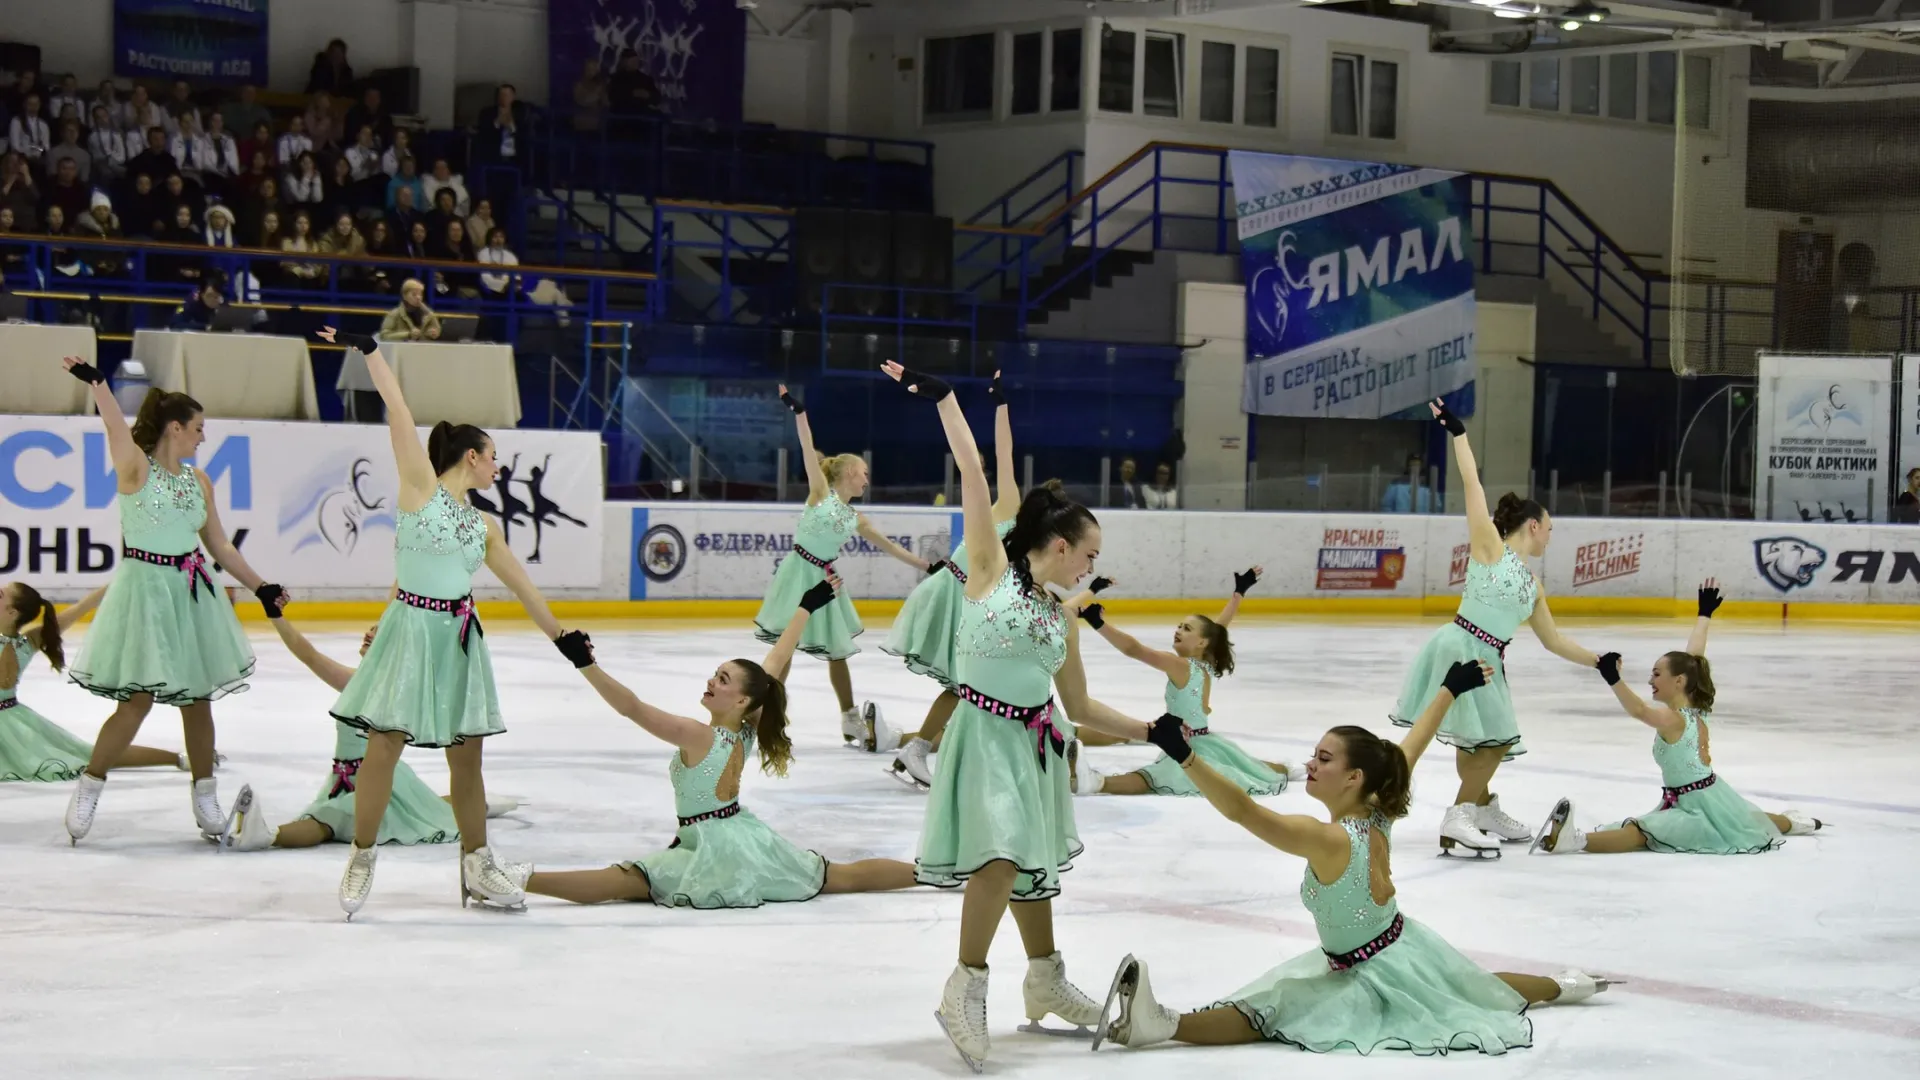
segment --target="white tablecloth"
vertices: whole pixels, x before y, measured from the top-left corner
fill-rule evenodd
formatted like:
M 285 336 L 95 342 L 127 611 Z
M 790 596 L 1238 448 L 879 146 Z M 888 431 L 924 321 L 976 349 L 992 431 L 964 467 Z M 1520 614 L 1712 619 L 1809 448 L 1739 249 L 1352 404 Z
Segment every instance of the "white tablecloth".
M 213 418 L 319 420 L 320 413 L 308 346 L 303 339 L 271 335 L 140 330 L 135 332 L 131 356 L 146 365 L 149 381 L 157 388 L 191 394 Z
M 0 413 L 24 414 L 82 415 L 93 411 L 86 385 L 64 371 L 60 358 L 73 355 L 92 365 L 97 363 L 97 340 L 92 327 L 22 323 L 0 323 Z
M 491 428 L 517 427 L 522 412 L 513 352 L 509 346 L 498 344 L 418 342 L 381 342 L 381 352 L 392 365 L 409 408 L 418 424 L 430 425 L 442 420 Z M 355 350 L 349 350 L 340 381 L 342 389 L 359 388 L 349 373 L 357 370 L 364 379 L 364 358 Z

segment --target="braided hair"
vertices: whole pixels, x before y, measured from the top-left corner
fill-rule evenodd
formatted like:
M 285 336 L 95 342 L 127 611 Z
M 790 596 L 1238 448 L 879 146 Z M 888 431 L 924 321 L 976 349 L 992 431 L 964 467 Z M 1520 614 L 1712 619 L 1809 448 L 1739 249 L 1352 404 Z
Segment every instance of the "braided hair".
M 1003 540 L 1008 562 L 1020 580 L 1023 592 L 1032 595 L 1035 590 L 1029 559 L 1030 553 L 1041 548 L 1055 538 L 1063 539 L 1070 545 L 1078 542 L 1088 528 L 1097 526 L 1097 519 L 1088 509 L 1067 498 L 1062 491 L 1051 486 L 1040 486 L 1029 492 L 1023 499 L 1013 526 Z

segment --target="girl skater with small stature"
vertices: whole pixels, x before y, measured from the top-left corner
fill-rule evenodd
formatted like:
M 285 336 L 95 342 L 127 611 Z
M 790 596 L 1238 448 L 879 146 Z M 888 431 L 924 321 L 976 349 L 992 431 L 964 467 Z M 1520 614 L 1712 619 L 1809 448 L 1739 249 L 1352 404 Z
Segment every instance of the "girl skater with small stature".
M 483 739 L 504 731 L 486 641 L 471 595 L 471 578 L 483 562 L 515 596 L 541 631 L 554 640 L 563 632 L 496 525 L 467 503 L 467 492 L 491 486 L 498 474 L 493 442 L 479 427 L 439 422 L 423 448 L 398 382 L 375 340 L 362 334 L 338 334 L 340 341 L 364 354 L 370 376 L 385 405 L 399 481 L 395 563 L 398 589 L 380 619 L 372 645 L 330 711 L 334 719 L 368 733 L 364 756 L 356 773 L 351 855 L 339 887 L 339 903 L 350 919 L 363 905 L 371 888 L 382 825 L 393 794 L 396 768 L 404 747 L 445 748 L 451 779 L 451 799 L 462 849 L 460 894 L 463 902 L 518 908 L 525 900 L 513 867 L 503 866 L 487 843 L 487 806 L 482 769 Z M 337 334 L 328 326 L 318 335 L 331 343 Z
M 806 506 L 795 527 L 793 550 L 780 560 L 755 619 L 756 638 L 770 645 L 778 640 L 806 591 L 835 572 L 834 563 L 847 543 L 856 533 L 889 555 L 928 574 L 933 566 L 884 535 L 849 504 L 868 489 L 868 464 L 854 453 L 825 458 L 816 451 L 804 405 L 790 394 L 784 384 L 779 387 L 781 402 L 794 413 L 809 490 Z M 829 607 L 810 619 L 798 650 L 828 662 L 830 679 L 840 706 L 843 739 L 849 746 L 871 752 L 892 752 L 899 747 L 899 733 L 886 724 L 878 706 L 871 702 L 857 709 L 847 659 L 860 651 L 852 640 L 865 630 L 850 598 L 840 593 Z
M 1164 699 L 1168 714 L 1178 717 L 1198 739 L 1193 746 L 1200 757 L 1251 796 L 1270 796 L 1283 791 L 1297 768 L 1256 759 L 1232 741 L 1209 730 L 1211 688 L 1216 678 L 1233 673 L 1235 663 L 1228 628 L 1245 594 L 1260 577 L 1261 566 L 1234 575 L 1234 591 L 1217 618 L 1192 614 L 1174 629 L 1172 652 L 1152 649 L 1107 621 L 1101 604 L 1082 606 L 1078 615 L 1124 655 L 1162 671 L 1167 677 Z M 1163 754 L 1156 762 L 1132 772 L 1107 776 L 1093 767 L 1083 755 L 1075 755 L 1075 790 L 1077 794 L 1138 795 L 1152 794 L 1190 796 L 1201 794 L 1177 763 Z
M 78 778 L 90 759 L 92 746 L 44 718 L 20 701 L 15 690 L 34 653 L 43 653 L 56 672 L 65 671 L 64 635 L 84 616 L 97 607 L 106 590 L 103 586 L 58 613 L 31 585 L 16 581 L 0 587 L 0 782 L 25 781 L 52 782 Z M 129 746 L 111 768 L 116 770 L 150 767 L 190 768 L 185 755 L 149 747 Z
M 1300 899 L 1314 920 L 1321 947 L 1287 961 L 1224 1000 L 1192 1013 L 1179 1014 L 1155 1001 L 1145 962 L 1129 955 L 1121 962 L 1102 1012 L 1100 1036 L 1137 1049 L 1172 1039 L 1201 1046 L 1280 1041 L 1312 1052 L 1398 1050 L 1425 1055 L 1468 1049 L 1493 1056 L 1532 1045 L 1531 1022 L 1523 1015 L 1530 1006 L 1573 1004 L 1608 988 L 1610 982 L 1573 969 L 1548 977 L 1485 971 L 1398 907 L 1390 866 L 1392 823 L 1408 812 L 1411 772 L 1457 699 L 1486 684 L 1493 671 L 1485 662 L 1467 660 L 1450 665 L 1433 699 L 1398 746 L 1356 726 L 1339 726 L 1325 733 L 1307 767 L 1306 793 L 1326 805 L 1330 820 L 1276 813 L 1261 806 L 1190 747 L 1179 718 L 1166 714 L 1152 726 L 1152 740 L 1189 773 L 1192 781 L 1218 811 L 1268 844 L 1307 861 Z
M 314 800 L 296 820 L 277 826 L 268 825 L 265 810 L 248 784 L 236 796 L 223 842 L 229 850 L 248 851 L 312 847 L 331 842 L 347 842 L 354 830 L 356 776 L 366 751 L 367 737 L 363 731 L 336 720 L 336 748 L 332 768 Z M 435 795 L 403 760 L 395 764 L 392 796 L 380 825 L 377 843 L 410 845 L 452 842 L 458 838 L 458 829 L 449 800 Z M 281 616 L 269 621 L 290 652 L 327 685 L 343 692 L 356 671 L 320 653 L 301 632 Z M 358 652 L 364 658 L 379 629 L 377 625 L 366 630 Z M 488 804 L 489 819 L 511 811 L 518 803 Z
M 1543 557 L 1552 533 L 1552 519 L 1538 503 L 1508 492 L 1490 515 L 1464 424 L 1437 399 L 1429 407 L 1452 437 L 1472 547 L 1463 594 L 1456 618 L 1429 638 L 1409 669 L 1391 721 L 1404 728 L 1430 699 L 1449 665 L 1464 659 L 1491 664 L 1496 676 L 1485 692 L 1455 704 L 1439 731 L 1438 740 L 1454 747 L 1459 789 L 1442 822 L 1440 841 L 1443 854 L 1498 859 L 1501 841 L 1529 841 L 1534 834 L 1526 825 L 1504 812 L 1488 785 L 1502 761 L 1525 753 L 1505 674 L 1504 655 L 1519 624 L 1527 622 L 1545 649 L 1581 667 L 1594 667 L 1599 657 L 1562 634 L 1554 623 L 1542 585 L 1522 559 Z
M 78 776 L 64 822 L 74 844 L 90 831 L 109 768 L 119 763 L 154 703 L 180 708 L 192 777 L 192 809 L 200 833 L 218 839 L 226 825 L 213 775 L 216 762 L 212 701 L 245 689 L 256 662 L 226 593 L 211 577 L 214 563 L 251 590 L 268 611 L 288 602 L 281 586 L 264 582 L 230 541 L 218 517 L 211 480 L 187 463 L 205 438 L 202 407 L 186 394 L 150 389 L 131 428 L 99 370 L 75 357 L 62 360 L 67 370 L 88 385 L 104 426 L 116 481 L 123 554 L 78 656 L 68 670 L 70 681 L 119 703 L 98 734 L 85 770 Z
M 957 633 L 954 681 L 961 701 L 945 734 L 927 806 L 915 869 L 919 882 L 942 887 L 965 886 L 957 964 L 946 983 L 936 1017 L 964 1060 L 979 1072 L 990 1052 L 986 1013 L 988 951 L 1009 901 L 1030 963 L 1022 989 L 1029 1030 L 1048 1032 L 1039 1022 L 1052 1014 L 1085 1031 L 1098 1017 L 1099 1006 L 1069 982 L 1053 937 L 1051 899 L 1060 892 L 1060 876 L 1082 849 L 1074 824 L 1066 746 L 1074 731 L 1054 714 L 1053 687 L 1073 720 L 1124 738 L 1145 738 L 1146 726 L 1089 697 L 1077 646 L 1076 623 L 1046 588 L 1070 589 L 1092 570 L 1102 532 L 1092 513 L 1044 486 L 1025 496 L 1012 529 L 998 543 L 986 477 L 967 421 L 945 382 L 888 362 L 883 369 L 917 396 L 936 403 L 960 475 L 968 558 L 965 600 Z
M 1723 601 L 1717 583 L 1711 578 L 1698 590 L 1697 620 L 1685 650 L 1666 653 L 1656 661 L 1649 681 L 1654 703 L 1646 703 L 1619 679 L 1619 653 L 1601 656 L 1599 670 L 1628 714 L 1656 731 L 1651 751 L 1662 775 L 1662 799 L 1657 810 L 1585 833 L 1572 824 L 1573 802 L 1562 798 L 1548 817 L 1532 850 L 1551 854 L 1647 851 L 1722 855 L 1760 853 L 1782 845 L 1782 835 L 1808 835 L 1824 827 L 1822 822 L 1794 809 L 1772 815 L 1751 804 L 1717 776 L 1711 761 L 1708 724 L 1716 694 L 1705 652 L 1711 617 Z
M 741 658 L 722 664 L 708 681 L 701 703 L 710 716 L 706 722 L 667 713 L 645 703 L 598 666 L 585 635 L 570 635 L 561 645 L 609 706 L 676 749 L 669 767 L 679 825 L 674 842 L 664 850 L 602 870 L 532 872 L 526 891 L 583 904 L 647 900 L 661 907 L 752 908 L 764 903 L 806 901 L 824 893 L 888 891 L 915 886 L 912 865 L 896 860 L 874 859 L 834 864 L 787 841 L 739 803 L 740 782 L 748 758 L 758 749 L 763 772 L 784 777 L 791 758 L 783 680 L 811 614 L 832 605 L 839 579 L 833 577 L 810 586 L 775 644 L 760 665 Z

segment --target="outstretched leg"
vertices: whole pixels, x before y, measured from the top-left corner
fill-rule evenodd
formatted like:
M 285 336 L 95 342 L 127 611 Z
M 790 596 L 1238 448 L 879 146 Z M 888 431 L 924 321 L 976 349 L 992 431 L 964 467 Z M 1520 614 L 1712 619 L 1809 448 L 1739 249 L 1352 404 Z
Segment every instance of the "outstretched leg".
M 1099 793 L 1107 795 L 1147 795 L 1153 793 L 1143 773 L 1138 771 L 1105 776 Z
M 1129 740 L 1088 727 L 1081 727 L 1079 731 L 1079 738 L 1084 746 L 1112 746 L 1129 745 Z
M 1230 1006 L 1218 1006 L 1208 1009 L 1181 1015 L 1173 1038 L 1177 1041 L 1195 1045 L 1235 1045 L 1262 1041 L 1264 1037 L 1237 1008 Z
M 1635 824 L 1628 822 L 1618 829 L 1604 830 L 1586 834 L 1586 844 L 1584 850 L 1589 853 L 1620 853 L 1643 850 L 1648 847 L 1647 837 Z
M 850 893 L 900 890 L 916 886 L 915 869 L 911 863 L 885 859 L 871 859 L 847 863 L 827 863 L 823 893 Z
M 629 867 L 615 866 L 599 870 L 548 872 L 534 872 L 525 883 L 525 892 L 549 896 L 579 904 L 595 904 L 617 901 L 646 901 L 652 899 L 646 875 Z
M 1561 985 L 1552 978 L 1541 976 L 1501 972 L 1494 972 L 1495 976 L 1504 982 L 1523 997 L 1529 1005 L 1552 1001 L 1561 995 Z
M 107 773 L 130 746 L 152 705 L 151 694 L 138 694 L 117 705 L 113 713 L 103 725 L 95 742 L 86 772 L 97 780 L 104 780 Z
M 279 826 L 275 831 L 272 847 L 287 849 L 315 847 L 331 842 L 335 838 L 331 828 L 312 818 L 304 818 Z
M 161 767 L 178 769 L 180 756 L 176 752 L 134 745 L 128 747 L 110 767 L 114 770 Z

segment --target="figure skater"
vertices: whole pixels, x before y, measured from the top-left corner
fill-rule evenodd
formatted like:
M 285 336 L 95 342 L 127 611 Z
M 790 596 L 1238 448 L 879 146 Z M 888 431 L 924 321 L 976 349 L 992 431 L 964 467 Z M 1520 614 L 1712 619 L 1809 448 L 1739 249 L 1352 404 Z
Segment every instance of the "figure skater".
M 330 842 L 347 843 L 354 831 L 356 776 L 366 751 L 367 737 L 363 731 L 336 720 L 336 746 L 333 764 L 316 797 L 296 820 L 277 826 L 268 825 L 265 810 L 249 785 L 243 785 L 234 802 L 222 843 L 230 850 L 245 851 L 315 847 Z M 380 823 L 378 844 L 435 844 L 455 841 L 459 834 L 449 798 L 437 797 L 403 760 L 395 763 L 391 798 Z M 322 654 L 283 616 L 269 621 L 290 652 L 328 686 L 343 692 L 356 671 Z M 517 802 L 488 802 L 487 817 L 492 818 L 512 811 Z M 358 652 L 365 657 L 379 629 L 377 624 L 366 631 Z
M 916 867 L 918 881 L 941 887 L 965 886 L 957 964 L 945 985 L 936 1017 L 962 1058 L 978 1072 L 991 1049 L 986 1017 L 988 951 L 1009 901 L 1029 960 L 1023 991 L 1027 1030 L 1049 1031 L 1039 1023 L 1052 1014 L 1085 1032 L 1098 1016 L 1098 1005 L 1069 982 L 1054 940 L 1051 899 L 1060 892 L 1060 876 L 1082 849 L 1076 831 L 1065 749 L 1074 727 L 1054 714 L 1053 686 L 1073 720 L 1124 738 L 1145 738 L 1148 727 L 1089 697 L 1077 644 L 1077 625 L 1046 587 L 1069 589 L 1092 570 L 1102 534 L 1094 514 L 1047 487 L 1036 488 L 1024 498 L 1013 527 L 999 543 L 982 461 L 963 413 L 946 383 L 889 361 L 883 369 L 918 397 L 934 401 L 960 473 L 968 557 L 965 597 L 956 638 L 954 680 L 961 701 L 946 732 L 928 799 Z
M 825 458 L 816 451 L 804 406 L 780 385 L 780 401 L 794 413 L 809 490 L 806 507 L 796 524 L 791 554 L 780 559 L 755 619 L 757 639 L 769 644 L 776 643 L 806 590 L 835 573 L 835 560 L 856 533 L 887 554 L 928 574 L 933 566 L 884 535 L 849 504 L 868 489 L 868 464 L 854 453 Z M 841 592 L 829 606 L 810 620 L 797 649 L 828 662 L 830 679 L 839 704 L 843 739 L 850 746 L 872 752 L 897 750 L 900 735 L 886 723 L 879 707 L 871 701 L 857 709 L 847 659 L 860 651 L 853 639 L 865 630 L 851 600 Z
M 710 716 L 707 722 L 667 713 L 647 704 L 598 666 L 586 638 L 568 639 L 569 655 L 605 702 L 649 733 L 677 748 L 669 766 L 679 827 L 672 845 L 651 855 L 596 871 L 533 871 L 525 890 L 577 903 L 648 900 L 661 907 L 748 908 L 771 902 L 806 901 L 824 893 L 870 892 L 903 889 L 916 885 L 912 864 L 882 858 L 834 864 L 787 841 L 739 803 L 739 788 L 747 760 L 757 747 L 763 772 L 784 777 L 791 758 L 783 680 L 810 615 L 832 603 L 839 579 L 831 577 L 808 588 L 777 642 L 759 665 L 741 658 L 722 664 L 708 681 L 701 701 Z
M 1330 820 L 1276 813 L 1255 803 L 1234 781 L 1216 772 L 1190 745 L 1178 717 L 1168 713 L 1152 726 L 1152 740 L 1189 773 L 1194 784 L 1219 812 L 1275 848 L 1306 859 L 1300 898 L 1314 920 L 1321 947 L 1287 961 L 1220 1002 L 1182 1015 L 1155 1001 L 1145 962 L 1128 955 L 1120 964 L 1101 1015 L 1101 1038 L 1137 1048 L 1174 1040 L 1203 1046 L 1279 1041 L 1313 1052 L 1399 1050 L 1425 1055 L 1468 1049 L 1493 1056 L 1532 1045 L 1532 1027 L 1524 1012 L 1533 1005 L 1573 1004 L 1608 988 L 1610 981 L 1571 969 L 1550 977 L 1486 972 L 1425 926 L 1400 912 L 1391 875 L 1391 826 L 1408 812 L 1412 770 L 1456 700 L 1488 682 L 1495 672 L 1485 661 L 1465 660 L 1452 663 L 1433 699 L 1398 746 L 1358 726 L 1338 726 L 1324 734 L 1307 766 L 1306 793 L 1326 805 Z
M 547 454 L 541 466 L 529 467 L 528 479 L 524 482 L 528 492 L 529 518 L 535 533 L 535 547 L 528 560 L 532 564 L 540 561 L 540 551 L 545 528 L 557 525 L 556 517 L 581 527 L 586 527 L 586 522 L 565 513 L 557 503 L 543 493 L 542 486 L 549 469 L 552 455 Z
M 463 853 L 460 863 L 461 903 L 521 907 L 524 893 L 487 843 L 482 747 L 484 738 L 504 731 L 487 646 L 471 594 L 471 577 L 483 562 L 517 598 L 543 634 L 556 641 L 563 632 L 523 567 L 504 543 L 501 527 L 466 502 L 466 493 L 493 483 L 497 469 L 493 442 L 479 427 L 439 422 L 423 448 L 409 408 L 377 341 L 363 334 L 338 334 L 340 341 L 365 355 L 370 377 L 384 401 L 399 478 L 396 530 L 397 593 L 382 614 L 373 643 L 330 711 L 334 719 L 369 733 L 364 756 L 354 778 L 353 847 L 338 893 L 348 919 L 363 906 L 371 887 L 381 829 L 394 787 L 395 768 L 405 747 L 444 748 L 451 774 L 451 799 Z M 333 343 L 337 331 L 327 326 L 318 336 Z
M 211 480 L 187 462 L 204 440 L 203 408 L 186 394 L 150 389 L 131 428 L 99 370 L 75 357 L 65 357 L 64 368 L 87 384 L 104 425 L 116 479 L 123 554 L 78 656 L 67 672 L 72 682 L 119 703 L 101 729 L 70 800 L 64 824 L 74 844 L 90 831 L 109 768 L 120 761 L 154 703 L 180 708 L 191 775 L 194 820 L 204 836 L 219 837 L 227 823 L 216 796 L 213 700 L 245 689 L 256 662 L 225 590 L 214 585 L 211 568 L 216 564 L 249 588 L 269 612 L 289 601 L 280 585 L 265 582 L 231 543 L 218 515 Z
M 1172 652 L 1150 648 L 1105 620 L 1103 606 L 1091 602 L 1079 608 L 1079 617 L 1127 657 L 1162 671 L 1168 677 L 1164 697 L 1167 712 L 1183 721 L 1194 736 L 1206 736 L 1193 743 L 1199 756 L 1250 795 L 1265 796 L 1281 793 L 1291 779 L 1305 779 L 1305 768 L 1258 760 L 1230 740 L 1209 730 L 1211 688 L 1215 679 L 1232 673 L 1236 664 L 1228 629 L 1247 590 L 1256 582 L 1264 570 L 1257 566 L 1234 576 L 1234 591 L 1216 619 L 1192 614 L 1175 627 Z M 1156 762 L 1132 772 L 1107 776 L 1092 766 L 1082 754 L 1074 754 L 1074 789 L 1077 794 L 1140 795 L 1152 794 L 1190 796 L 1201 794 L 1178 764 L 1164 754 Z
M 1585 833 L 1572 824 L 1573 802 L 1562 798 L 1550 814 L 1531 850 L 1550 854 L 1649 851 L 1723 855 L 1761 853 L 1782 845 L 1782 835 L 1807 835 L 1824 827 L 1822 822 L 1794 809 L 1776 815 L 1759 810 L 1719 777 L 1712 767 L 1708 724 L 1716 694 L 1705 650 L 1712 616 L 1723 601 L 1715 580 L 1709 579 L 1697 592 L 1697 621 L 1684 651 L 1667 652 L 1656 661 L 1649 681 L 1654 703 L 1646 703 L 1619 679 L 1619 653 L 1602 655 L 1598 668 L 1627 713 L 1656 731 L 1651 753 L 1662 775 L 1662 799 L 1656 810 Z
M 1501 841 L 1530 841 L 1533 831 L 1503 810 L 1488 785 L 1502 761 L 1525 753 L 1505 674 L 1504 655 L 1517 627 L 1528 622 L 1544 648 L 1570 662 L 1592 668 L 1599 657 L 1559 632 L 1541 584 L 1521 557 L 1542 558 L 1552 534 L 1552 517 L 1536 502 L 1508 492 L 1491 515 L 1463 423 L 1436 398 L 1429 409 L 1452 437 L 1472 547 L 1460 606 L 1453 622 L 1432 634 L 1410 667 L 1391 720 L 1403 728 L 1431 697 L 1450 664 L 1467 658 L 1490 664 L 1497 674 L 1487 690 L 1455 705 L 1439 731 L 1438 740 L 1454 747 L 1459 788 L 1441 826 L 1440 843 L 1443 854 L 1486 858 L 1499 858 Z
M 58 613 L 31 585 L 16 580 L 0 589 L 0 660 L 0 782 L 49 782 L 75 780 L 91 759 L 92 745 L 45 719 L 17 698 L 16 687 L 35 653 L 43 653 L 56 673 L 65 671 L 64 635 L 83 617 L 98 606 L 107 589 L 103 586 Z M 112 766 L 113 770 L 155 767 L 168 767 L 191 771 L 185 754 L 131 744 Z

